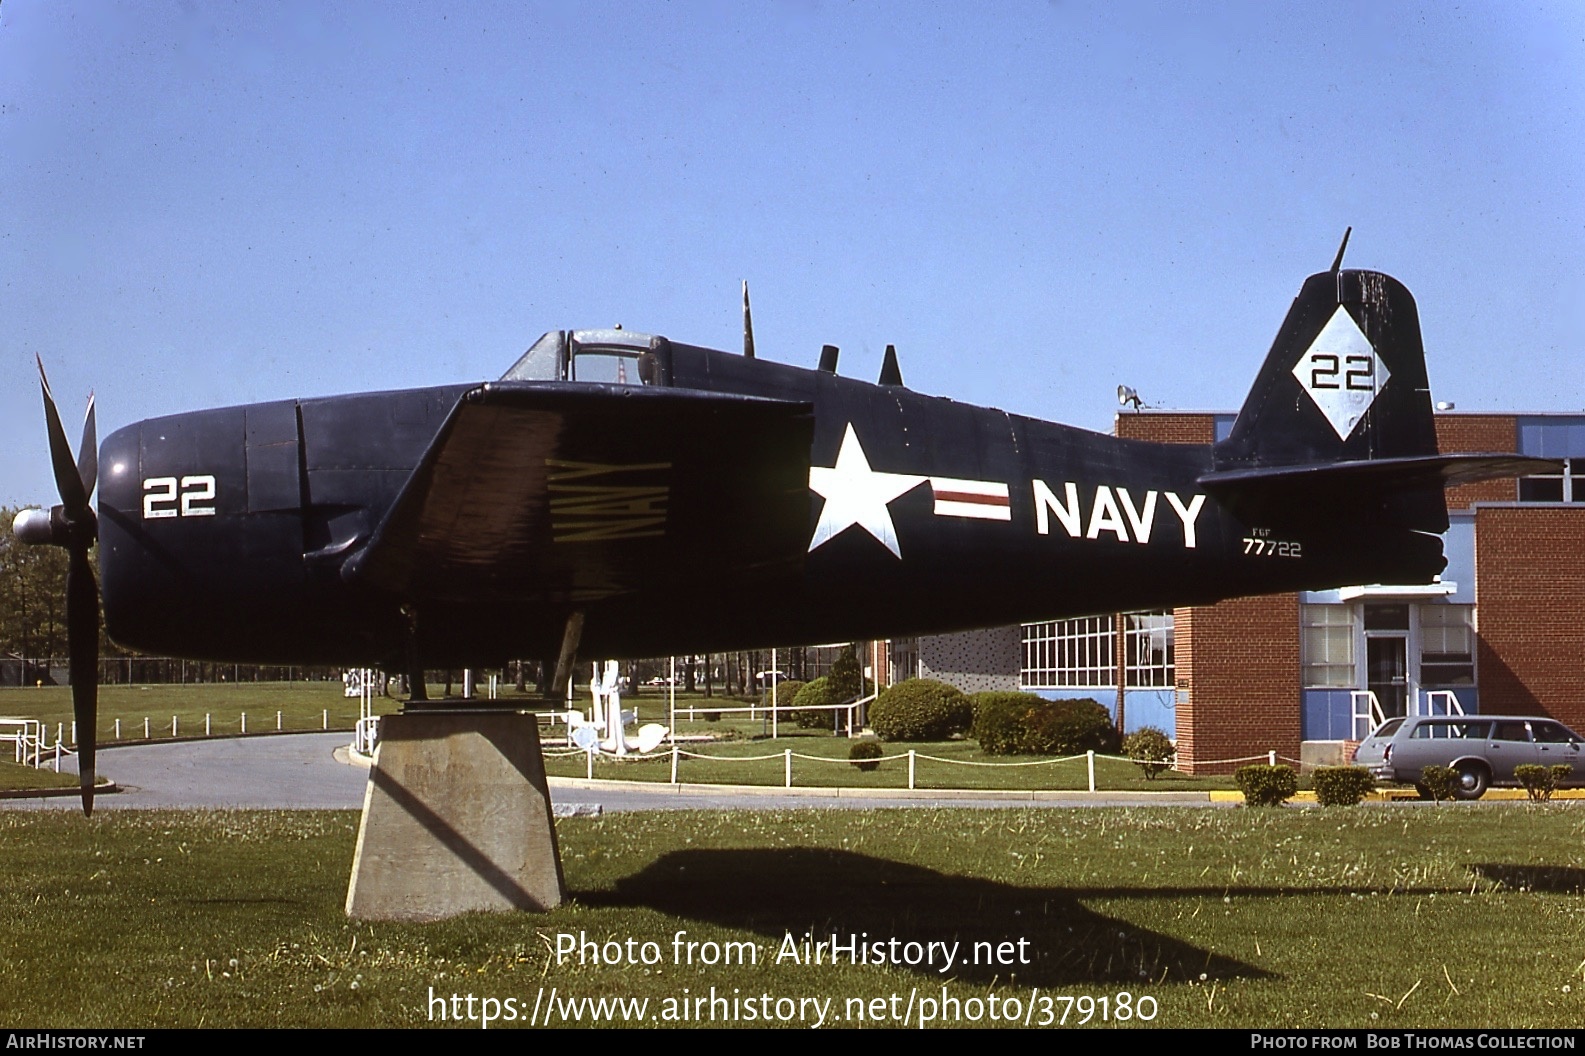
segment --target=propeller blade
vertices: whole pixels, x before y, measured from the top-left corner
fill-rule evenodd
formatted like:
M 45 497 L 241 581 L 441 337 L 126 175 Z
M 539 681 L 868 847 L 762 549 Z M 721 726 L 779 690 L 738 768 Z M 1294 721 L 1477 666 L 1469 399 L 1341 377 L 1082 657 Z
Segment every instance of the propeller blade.
M 97 670 L 100 614 L 98 589 L 85 545 L 72 546 L 67 581 L 67 620 L 69 663 L 74 715 L 76 721 L 81 794 L 85 815 L 91 815 L 94 795 L 97 706 Z
M 88 508 L 88 496 L 84 491 L 83 480 L 73 456 L 40 358 L 36 357 L 39 368 L 53 471 L 59 495 L 70 519 L 77 520 Z
M 97 476 L 97 447 L 95 397 L 90 392 L 76 464 L 84 490 L 86 499 L 91 499 L 96 486 Z

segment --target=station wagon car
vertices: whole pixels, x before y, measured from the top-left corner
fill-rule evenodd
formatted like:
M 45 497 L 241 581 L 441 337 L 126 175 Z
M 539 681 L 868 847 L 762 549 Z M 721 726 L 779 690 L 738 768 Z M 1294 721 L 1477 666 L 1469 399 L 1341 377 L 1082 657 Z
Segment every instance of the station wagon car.
M 1424 799 L 1430 797 L 1421 779 L 1421 769 L 1432 764 L 1453 767 L 1459 775 L 1455 794 L 1462 799 L 1478 799 L 1491 785 L 1516 785 L 1515 768 L 1526 764 L 1571 766 L 1571 775 L 1559 784 L 1585 784 L 1585 763 L 1580 735 L 1557 721 L 1546 717 L 1502 716 L 1415 716 L 1389 719 L 1372 732 L 1355 750 L 1355 764 L 1367 767 L 1378 780 L 1413 784 Z

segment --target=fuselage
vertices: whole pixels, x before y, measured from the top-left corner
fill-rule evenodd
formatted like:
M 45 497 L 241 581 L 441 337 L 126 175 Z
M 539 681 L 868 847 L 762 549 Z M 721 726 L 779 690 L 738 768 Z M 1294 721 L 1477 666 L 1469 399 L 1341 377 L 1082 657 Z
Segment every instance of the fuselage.
M 1406 567 L 1404 553 L 1383 546 L 1377 566 L 1319 510 L 1242 519 L 1198 481 L 1214 464 L 1211 445 L 1145 444 L 810 369 L 665 342 L 658 367 L 642 381 L 671 389 L 766 398 L 806 405 L 813 414 L 805 552 L 772 577 L 720 575 L 707 564 L 662 577 L 664 588 L 626 590 L 583 604 L 582 655 L 638 656 L 943 632 L 1030 620 L 1203 603 L 1238 595 L 1432 576 L 1440 569 L 1440 548 L 1423 548 Z M 114 639 L 150 652 L 241 661 L 394 665 L 413 645 L 413 608 L 423 607 L 416 645 L 428 666 L 499 663 L 513 657 L 553 657 L 572 606 L 553 596 L 429 603 L 346 581 L 342 567 L 384 520 L 459 399 L 477 384 L 210 409 L 140 422 L 110 435 L 101 448 L 100 557 L 107 626 Z

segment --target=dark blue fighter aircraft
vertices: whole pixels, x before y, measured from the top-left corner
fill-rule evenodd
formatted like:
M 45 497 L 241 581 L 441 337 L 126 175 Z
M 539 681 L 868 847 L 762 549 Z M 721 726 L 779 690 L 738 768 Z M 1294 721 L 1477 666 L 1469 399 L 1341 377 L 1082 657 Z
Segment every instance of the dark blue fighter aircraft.
M 1203 447 L 1121 439 L 909 391 L 889 348 L 878 384 L 838 376 L 830 345 L 814 370 L 754 358 L 745 293 L 745 350 L 741 356 L 620 330 L 548 332 L 497 381 L 242 406 L 149 419 L 114 432 L 95 457 L 92 408 L 76 462 L 45 383 L 46 416 L 61 506 L 22 513 L 14 528 L 21 540 L 62 545 L 71 553 L 68 621 L 85 805 L 91 806 L 99 593 L 86 555 L 97 538 L 106 629 L 119 642 L 151 653 L 244 662 L 376 665 L 392 670 L 497 665 L 524 655 L 554 663 L 561 685 L 575 656 L 632 657 L 940 632 L 1089 613 L 1206 603 L 1234 596 L 1375 582 L 1428 583 L 1444 569 L 1445 484 L 1535 471 L 1536 461 L 1506 454 L 1438 454 L 1415 302 L 1401 283 L 1381 273 L 1340 269 L 1341 250 L 1332 270 L 1309 277 L 1299 291 L 1227 440 Z M 102 476 L 97 517 L 89 499 Z

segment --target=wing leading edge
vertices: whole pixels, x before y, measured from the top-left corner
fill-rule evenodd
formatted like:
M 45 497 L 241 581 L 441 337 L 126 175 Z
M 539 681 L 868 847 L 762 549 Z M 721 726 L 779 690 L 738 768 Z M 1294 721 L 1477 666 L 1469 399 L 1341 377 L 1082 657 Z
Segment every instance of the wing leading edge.
M 482 385 L 463 394 L 367 545 L 343 565 L 342 578 L 419 602 L 577 605 L 639 591 L 698 589 L 699 571 L 772 584 L 799 575 L 810 517 L 808 475 L 813 410 L 806 404 L 703 392 L 614 385 L 502 381 Z

